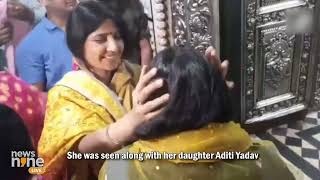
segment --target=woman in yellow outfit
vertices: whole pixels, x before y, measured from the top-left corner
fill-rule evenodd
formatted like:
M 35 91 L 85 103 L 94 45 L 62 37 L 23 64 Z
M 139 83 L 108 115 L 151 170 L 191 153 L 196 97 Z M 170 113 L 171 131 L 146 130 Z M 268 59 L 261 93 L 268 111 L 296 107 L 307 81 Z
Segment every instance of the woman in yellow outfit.
M 165 158 L 164 154 L 174 153 L 177 157 L 162 159 L 158 156 L 159 160 L 141 159 L 126 161 L 121 165 L 116 161 L 106 161 L 101 173 L 105 173 L 108 180 L 118 179 L 125 180 L 244 180 L 290 180 L 294 178 L 287 166 L 281 159 L 275 146 L 270 141 L 260 141 L 252 142 L 249 135 L 239 125 L 231 121 L 230 102 L 226 85 L 220 73 L 202 57 L 190 49 L 176 48 L 170 48 L 158 53 L 152 65 L 158 69 L 156 78 L 163 78 L 166 84 L 151 97 L 157 97 L 169 92 L 170 98 L 164 110 L 152 119 L 139 125 L 135 130 L 135 134 L 139 140 L 134 143 L 129 149 L 130 153 L 142 154 L 158 152 Z
M 45 121 L 38 147 L 39 156 L 44 158 L 45 172 L 44 176 L 45 180 L 58 179 L 56 180 L 71 179 L 75 180 L 86 179 L 93 180 L 97 178 L 103 162 L 96 160 L 77 160 L 67 160 L 73 158 L 71 152 L 89 153 L 114 152 L 120 149 L 125 145 L 137 140 L 135 129 L 142 123 L 146 122 L 155 117 L 164 109 L 163 105 L 167 103 L 170 95 L 166 93 L 156 98 L 149 98 L 150 94 L 163 86 L 164 81 L 160 79 L 150 82 L 157 73 L 156 68 L 149 71 L 144 67 L 140 70 L 138 66 L 121 59 L 124 46 L 123 40 L 127 34 L 123 31 L 122 22 L 110 7 L 99 1 L 88 1 L 79 3 L 70 16 L 66 28 L 67 45 L 78 61 L 81 70 L 68 73 L 49 91 Z M 227 63 L 222 63 L 221 69 L 227 70 Z M 209 57 L 214 57 L 214 52 L 211 48 L 211 53 Z M 209 58 L 215 62 L 220 62 L 213 58 Z
M 98 161 L 74 160 L 67 160 L 68 152 L 78 152 L 82 153 L 93 152 L 113 152 L 119 149 L 124 145 L 135 140 L 134 130 L 139 124 L 152 118 L 161 111 L 156 107 L 165 103 L 169 98 L 168 93 L 151 101 L 145 101 L 149 94 L 162 86 L 162 81 L 158 80 L 149 84 L 149 80 L 156 74 L 156 69 L 148 71 L 143 67 L 140 74 L 140 67 L 121 59 L 124 46 L 123 39 L 126 34 L 123 29 L 121 21 L 111 8 L 104 3 L 99 1 L 80 2 L 69 18 L 66 29 L 68 47 L 77 59 L 81 70 L 68 73 L 49 92 L 44 127 L 39 143 L 38 152 L 40 157 L 44 158 L 45 172 L 44 176 L 46 180 L 57 179 L 96 179 L 103 162 Z M 139 99 L 139 102 L 132 98 L 132 94 Z

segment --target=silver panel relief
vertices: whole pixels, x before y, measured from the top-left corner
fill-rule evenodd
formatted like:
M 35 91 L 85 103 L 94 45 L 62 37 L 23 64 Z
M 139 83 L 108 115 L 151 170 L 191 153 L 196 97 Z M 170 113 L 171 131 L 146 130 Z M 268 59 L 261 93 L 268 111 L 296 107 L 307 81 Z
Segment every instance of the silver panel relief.
M 319 111 L 320 109 L 320 50 L 319 52 L 320 46 L 320 40 L 318 39 L 317 38 L 315 45 L 316 43 L 315 52 L 314 50 L 315 56 L 315 64 L 314 62 L 315 68 L 314 77 L 312 80 L 314 86 L 312 90 L 313 92 L 311 101 L 312 101 L 311 105 L 312 110 L 316 110 Z M 315 21 L 315 25 L 316 37 L 317 35 L 320 39 L 320 2 L 318 1 L 316 5 Z
M 260 57 L 263 63 L 263 67 L 264 73 L 262 73 L 262 91 L 258 99 L 265 99 L 290 92 L 293 57 L 295 36 L 290 34 L 286 33 L 286 26 L 281 26 L 263 30 L 262 29 L 260 37 L 262 42 L 259 43 L 259 51 L 262 57 Z
M 306 33 L 299 35 L 292 34 L 287 31 L 286 23 L 287 17 L 287 10 L 291 8 L 313 8 L 312 2 L 290 1 L 275 1 L 266 1 L 246 0 L 246 13 L 245 17 L 246 21 L 245 30 L 246 35 L 245 39 L 246 43 L 243 61 L 246 70 L 242 74 L 242 80 L 245 84 L 242 90 L 245 96 L 242 100 L 242 106 L 246 106 L 242 115 L 242 120 L 248 120 L 244 123 L 251 123 L 268 119 L 277 116 L 282 116 L 305 108 L 305 99 L 308 71 L 307 71 L 310 58 L 311 43 L 312 39 L 311 34 Z M 273 3 L 281 3 L 276 10 L 271 11 L 271 7 L 260 7 L 260 4 L 265 5 L 275 4 Z
M 218 18 L 218 11 L 213 11 L 214 7 L 218 9 L 216 1 L 202 0 L 171 0 L 172 14 L 172 28 L 173 46 L 190 46 L 203 54 L 206 48 L 212 45 L 219 49 L 218 42 L 218 35 L 216 36 L 214 35 L 219 33 Z
M 151 6 L 153 17 L 153 27 L 155 43 L 154 44 L 156 52 L 158 52 L 171 45 L 176 46 L 190 46 L 200 52 L 203 53 L 208 46 L 213 45 L 219 51 L 219 0 L 151 0 Z

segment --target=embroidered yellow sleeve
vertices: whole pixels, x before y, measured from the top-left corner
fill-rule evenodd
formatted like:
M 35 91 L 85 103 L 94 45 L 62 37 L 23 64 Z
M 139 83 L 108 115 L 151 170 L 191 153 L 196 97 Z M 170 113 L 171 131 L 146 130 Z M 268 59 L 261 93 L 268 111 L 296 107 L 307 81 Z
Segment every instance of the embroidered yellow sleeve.
M 49 93 L 48 97 L 47 112 L 45 120 L 44 127 L 39 143 L 38 151 L 40 157 L 44 158 L 46 171 L 46 175 L 51 176 L 55 176 L 55 174 L 60 173 L 62 169 L 66 167 L 66 155 L 82 137 L 101 128 L 105 127 L 112 122 L 111 116 L 101 107 L 93 103 L 75 91 L 66 87 L 60 86 L 55 86 Z

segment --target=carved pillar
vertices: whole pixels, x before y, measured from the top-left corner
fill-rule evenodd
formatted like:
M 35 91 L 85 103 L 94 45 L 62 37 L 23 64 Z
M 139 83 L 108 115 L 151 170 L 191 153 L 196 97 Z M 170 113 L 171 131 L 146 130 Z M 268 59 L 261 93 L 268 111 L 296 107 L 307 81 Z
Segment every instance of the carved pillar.
M 203 53 L 209 45 L 214 45 L 219 49 L 218 43 L 215 44 L 215 42 L 219 42 L 218 40 L 219 36 L 218 1 L 200 0 L 175 0 L 171 1 L 172 11 L 172 21 L 173 27 L 172 27 L 174 46 L 190 46 L 199 51 Z
M 316 67 L 317 67 L 316 72 L 317 72 L 316 75 L 314 82 L 315 87 L 314 92 L 314 99 L 312 103 L 312 109 L 315 110 L 320 110 L 320 63 L 318 63 Z

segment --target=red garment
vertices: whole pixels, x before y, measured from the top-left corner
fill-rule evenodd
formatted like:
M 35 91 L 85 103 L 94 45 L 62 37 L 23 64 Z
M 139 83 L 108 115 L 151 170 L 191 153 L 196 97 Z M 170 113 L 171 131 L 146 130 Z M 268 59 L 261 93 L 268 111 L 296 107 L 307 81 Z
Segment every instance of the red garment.
M 45 109 L 46 99 L 46 95 L 20 79 L 7 72 L 0 72 L 0 103 L 5 105 L 9 107 L 18 113 L 23 120 L 30 134 L 34 144 L 36 149 L 40 137 L 43 126 Z

